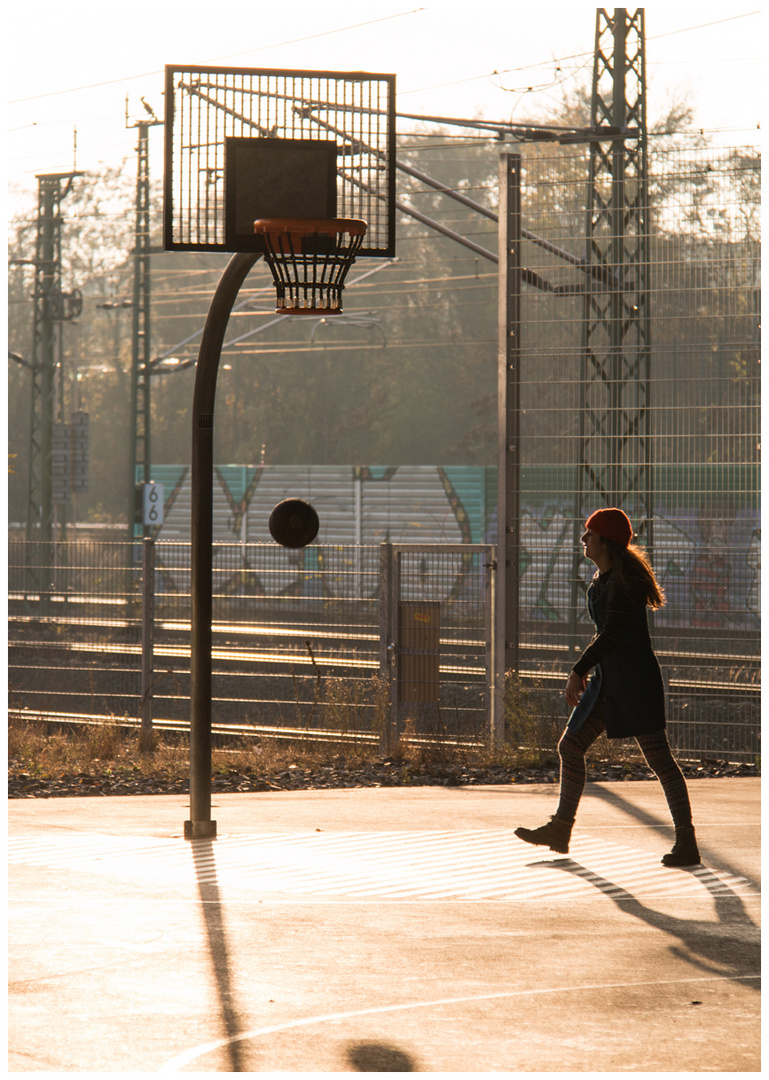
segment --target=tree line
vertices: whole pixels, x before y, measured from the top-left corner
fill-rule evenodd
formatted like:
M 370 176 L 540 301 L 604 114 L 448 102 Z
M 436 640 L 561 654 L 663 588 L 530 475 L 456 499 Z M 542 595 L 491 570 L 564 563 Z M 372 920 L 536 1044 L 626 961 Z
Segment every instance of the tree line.
M 342 318 L 275 318 L 272 279 L 261 261 L 249 275 L 228 328 L 218 383 L 215 451 L 217 463 L 334 464 L 495 464 L 497 449 L 497 265 L 403 214 L 398 221 L 398 257 L 389 264 L 360 259 L 349 273 Z M 659 268 L 653 296 L 657 344 L 666 367 L 659 391 L 667 406 L 687 410 L 701 459 L 715 453 L 735 459 L 749 456 L 758 390 L 753 260 L 758 243 L 760 182 L 757 152 L 730 151 L 722 168 L 708 171 L 707 148 L 693 145 L 691 163 L 675 172 L 688 113 L 675 103 L 659 123 L 652 144 L 653 247 Z M 117 521 L 126 516 L 125 465 L 129 452 L 134 161 L 127 159 L 121 168 L 79 178 L 63 204 L 63 289 L 80 289 L 85 300 L 78 320 L 62 325 L 62 417 L 79 407 L 91 415 L 90 491 L 78 499 L 78 520 Z M 151 461 L 183 465 L 189 461 L 194 361 L 200 331 L 227 256 L 162 251 L 159 179 L 154 180 L 151 270 L 151 356 L 160 359 L 151 382 Z M 579 350 L 582 308 L 579 296 L 556 296 L 524 287 L 524 452 L 532 462 L 564 459 L 578 398 L 574 357 Z M 524 225 L 578 258 L 585 253 L 586 150 L 534 144 L 514 148 L 524 156 Z M 495 212 L 498 202 L 498 154 L 513 147 L 467 135 L 419 133 L 400 137 L 398 157 Z M 31 356 L 33 276 L 27 261 L 34 254 L 35 220 L 31 217 L 12 222 L 9 283 L 9 350 L 21 359 Z M 9 364 L 9 518 L 25 521 L 30 420 L 29 368 L 13 360 Z M 397 181 L 400 200 L 494 253 L 498 245 L 495 222 L 408 177 Z M 531 267 L 559 282 L 581 280 L 573 265 L 529 242 L 524 253 Z M 554 123 L 585 123 L 585 94 L 568 101 Z M 699 384 L 689 404 L 677 389 L 695 352 Z

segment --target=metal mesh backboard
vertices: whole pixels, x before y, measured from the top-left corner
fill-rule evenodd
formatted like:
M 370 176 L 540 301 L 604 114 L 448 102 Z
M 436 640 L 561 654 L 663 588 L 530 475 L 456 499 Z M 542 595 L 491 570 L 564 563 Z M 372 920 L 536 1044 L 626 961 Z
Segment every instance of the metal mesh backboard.
M 392 257 L 395 253 L 395 76 L 385 74 L 168 66 L 166 70 L 164 241 L 166 250 L 231 251 L 259 250 L 250 224 L 259 217 L 332 217 L 361 218 L 369 224 L 360 255 Z

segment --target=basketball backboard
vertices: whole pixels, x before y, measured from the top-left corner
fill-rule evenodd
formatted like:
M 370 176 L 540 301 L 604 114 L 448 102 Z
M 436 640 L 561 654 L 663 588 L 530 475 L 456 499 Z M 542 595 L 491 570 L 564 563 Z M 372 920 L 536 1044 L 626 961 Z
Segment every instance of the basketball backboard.
M 164 216 L 164 245 L 166 249 L 229 252 L 261 250 L 261 241 L 253 234 L 253 221 L 261 217 L 358 218 L 369 224 L 359 255 L 391 257 L 395 254 L 395 75 L 354 72 L 325 72 L 185 66 L 166 68 Z

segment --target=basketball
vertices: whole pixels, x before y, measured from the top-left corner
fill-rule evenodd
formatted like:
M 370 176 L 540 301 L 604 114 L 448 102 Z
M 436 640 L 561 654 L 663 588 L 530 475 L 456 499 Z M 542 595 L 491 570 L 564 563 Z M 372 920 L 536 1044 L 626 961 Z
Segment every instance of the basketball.
M 297 498 L 291 498 L 282 501 L 275 506 L 269 518 L 269 531 L 275 541 L 286 548 L 301 548 L 311 543 L 317 535 L 319 528 L 319 519 L 316 511 L 308 502 Z

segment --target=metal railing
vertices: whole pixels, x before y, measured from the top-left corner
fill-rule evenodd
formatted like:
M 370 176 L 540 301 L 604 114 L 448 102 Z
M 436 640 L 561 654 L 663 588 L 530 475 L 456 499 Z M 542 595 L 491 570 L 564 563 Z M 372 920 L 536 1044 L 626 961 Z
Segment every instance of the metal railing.
M 277 737 L 360 739 L 383 745 L 405 733 L 454 741 L 485 742 L 495 725 L 492 673 L 493 545 L 348 545 L 311 547 L 293 552 L 269 544 L 219 543 L 214 548 L 213 690 L 214 730 Z M 46 546 L 13 539 L 9 544 L 9 682 L 11 715 L 57 719 L 114 718 L 184 731 L 189 721 L 190 545 L 182 542 L 155 542 L 152 613 L 142 603 L 142 545 L 83 540 Z M 733 633 L 728 650 L 718 634 L 709 643 L 707 627 L 689 635 L 662 626 L 654 629 L 655 643 L 667 682 L 670 741 L 683 755 L 753 762 L 760 752 L 760 667 L 756 635 Z M 539 717 L 558 725 L 566 720 L 562 689 L 571 658 L 565 624 L 559 634 L 557 620 L 542 621 L 535 594 L 523 589 L 520 678 Z M 507 715 L 507 738 L 526 739 L 526 717 Z M 30 581 L 40 582 L 40 566 L 46 567 L 47 589 L 29 588 Z

